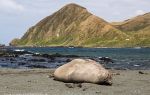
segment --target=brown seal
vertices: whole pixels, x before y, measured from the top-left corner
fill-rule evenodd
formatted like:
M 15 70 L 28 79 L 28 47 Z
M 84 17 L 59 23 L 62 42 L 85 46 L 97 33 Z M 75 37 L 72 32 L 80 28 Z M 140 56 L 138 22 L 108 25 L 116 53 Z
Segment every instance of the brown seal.
M 60 81 L 67 82 L 80 83 L 84 82 L 88 83 L 105 84 L 112 85 L 112 77 L 108 70 L 107 70 L 99 63 L 93 60 L 89 59 L 75 59 L 70 62 L 63 65 L 56 69 L 56 71 L 54 73 L 54 79 Z

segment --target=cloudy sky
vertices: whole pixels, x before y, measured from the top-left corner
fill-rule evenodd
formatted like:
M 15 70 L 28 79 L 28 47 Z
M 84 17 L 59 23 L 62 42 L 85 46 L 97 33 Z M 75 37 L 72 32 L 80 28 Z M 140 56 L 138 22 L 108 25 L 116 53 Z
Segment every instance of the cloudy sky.
M 57 11 L 61 8 L 67 4 L 71 3 L 75 3 L 80 5 L 86 8 L 91 13 L 100 17 L 109 22 L 116 21 L 120 21 L 125 20 L 144 13 L 150 12 L 150 6 L 149 8 L 150 0 L 0 0 L 0 43 L 7 45 L 8 45 L 11 40 L 15 38 L 21 38 L 27 30 L 29 27 L 33 26 L 45 17 L 48 16 Z

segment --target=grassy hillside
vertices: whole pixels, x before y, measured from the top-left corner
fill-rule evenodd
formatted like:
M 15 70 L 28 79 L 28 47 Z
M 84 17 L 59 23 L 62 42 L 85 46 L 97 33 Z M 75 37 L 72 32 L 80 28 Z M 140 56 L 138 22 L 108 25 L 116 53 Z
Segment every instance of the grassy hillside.
M 122 31 L 127 32 L 138 32 L 136 31 L 142 30 L 150 26 L 150 13 L 145 13 L 147 14 L 137 16 L 133 18 L 120 22 L 112 22 L 111 24 Z
M 43 19 L 34 26 L 28 29 L 21 39 L 18 44 L 20 46 L 83 46 L 92 47 L 111 46 L 123 46 L 126 44 L 121 42 L 126 42 L 125 39 L 129 37 L 128 36 L 127 34 L 114 27 L 104 20 L 88 12 L 86 8 L 83 7 L 76 4 L 68 4 L 56 12 L 49 16 Z
M 93 47 L 133 47 L 144 46 L 142 47 L 150 46 L 150 13 L 149 13 L 132 18 L 121 22 L 117 22 L 109 23 L 104 20 L 103 19 L 92 14 L 85 8 L 76 4 L 68 4 L 56 12 L 51 15 L 47 17 L 46 17 L 40 21 L 34 26 L 30 27 L 20 40 L 19 39 L 15 39 L 10 42 L 10 45 L 17 46 L 74 46 Z
M 150 13 L 145 13 L 147 14 L 140 15 L 136 17 L 120 22 L 113 22 L 110 24 L 122 31 L 128 34 L 130 37 L 131 38 L 129 42 L 130 42 L 134 45 L 131 46 L 144 46 L 142 47 L 146 46 L 150 46 Z

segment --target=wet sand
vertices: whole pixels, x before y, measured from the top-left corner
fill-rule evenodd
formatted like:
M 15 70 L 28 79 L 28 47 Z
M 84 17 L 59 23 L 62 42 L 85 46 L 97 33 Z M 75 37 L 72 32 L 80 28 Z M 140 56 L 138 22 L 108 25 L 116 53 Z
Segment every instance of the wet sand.
M 55 69 L 0 69 L 0 95 L 149 95 L 150 91 L 150 70 L 110 70 L 110 72 L 118 75 L 113 75 L 113 84 L 112 86 L 100 85 L 89 83 L 82 83 L 80 87 L 74 86 L 76 87 L 70 88 L 65 85 L 69 85 L 73 86 L 73 84 L 71 83 L 65 83 L 53 80 L 53 78 L 49 78 L 48 76 L 52 73 L 53 73 Z M 141 73 L 138 72 L 141 71 Z

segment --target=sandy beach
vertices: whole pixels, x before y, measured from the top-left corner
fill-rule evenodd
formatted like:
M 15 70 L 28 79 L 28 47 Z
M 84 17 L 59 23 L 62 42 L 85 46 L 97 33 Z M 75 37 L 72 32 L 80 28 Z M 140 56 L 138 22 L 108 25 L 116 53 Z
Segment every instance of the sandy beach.
M 0 95 L 149 95 L 150 91 L 150 70 L 110 70 L 110 72 L 114 74 L 113 77 L 113 84 L 112 86 L 100 85 L 88 83 L 82 83 L 80 87 L 76 86 L 73 86 L 73 83 L 65 83 L 53 80 L 53 78 L 49 78 L 48 76 L 56 70 L 54 69 L 0 69 Z M 69 85 L 73 87 L 70 88 L 65 85 Z M 142 74 L 138 72 L 140 71 L 143 73 Z

